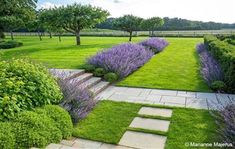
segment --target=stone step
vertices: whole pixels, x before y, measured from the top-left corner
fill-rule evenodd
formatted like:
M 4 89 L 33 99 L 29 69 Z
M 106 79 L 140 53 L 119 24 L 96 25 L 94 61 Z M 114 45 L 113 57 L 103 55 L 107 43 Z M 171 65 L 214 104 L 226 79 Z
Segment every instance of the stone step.
M 91 86 L 90 90 L 94 95 L 100 94 L 99 93 L 106 89 L 109 85 L 111 83 L 104 81 L 102 81 L 92 87 Z
M 101 81 L 101 78 L 97 77 L 91 77 L 91 78 L 84 82 L 79 85 L 80 86 L 84 88 L 89 88 L 95 85 Z
M 61 78 L 67 79 L 71 79 L 81 75 L 85 73 L 85 70 L 81 69 L 49 69 L 49 70 L 52 74 L 53 75 L 56 77 Z
M 79 76 L 69 80 L 70 83 L 77 82 L 75 83 L 80 84 L 86 81 L 92 77 L 94 75 L 91 73 L 85 73 Z

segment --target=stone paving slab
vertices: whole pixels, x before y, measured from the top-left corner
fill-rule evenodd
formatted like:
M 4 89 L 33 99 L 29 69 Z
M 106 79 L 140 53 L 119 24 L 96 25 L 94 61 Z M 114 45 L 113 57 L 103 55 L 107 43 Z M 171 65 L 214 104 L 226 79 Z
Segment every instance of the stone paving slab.
M 102 142 L 92 141 L 90 140 L 80 139 L 81 138 L 75 140 L 73 145 L 72 146 L 72 147 L 79 148 L 100 148 L 102 144 Z
M 147 107 L 142 107 L 138 113 L 139 114 L 148 115 L 155 116 L 170 117 L 172 116 L 172 110 L 170 109 L 157 108 Z
M 101 149 L 134 149 L 132 147 L 128 147 L 119 145 L 115 145 L 103 143 L 100 148 Z
M 206 100 L 202 99 L 192 98 L 186 98 L 186 107 L 189 108 L 204 109 L 208 109 L 208 105 Z
M 138 128 L 146 129 L 151 130 L 162 131 L 167 132 L 169 127 L 170 121 L 163 120 L 153 119 L 147 118 L 135 117 L 133 121 L 131 123 L 129 127 Z
M 121 139 L 119 143 L 121 145 L 135 148 L 142 149 L 164 149 L 165 144 L 167 137 L 158 135 L 143 133 L 140 132 L 126 131 L 122 138 Z
M 202 109 L 211 109 L 212 106 L 215 107 L 222 103 L 230 100 L 233 103 L 235 103 L 235 95 L 233 94 L 222 94 L 210 93 L 196 92 L 182 91 L 172 90 L 152 89 L 140 88 L 122 87 L 110 86 L 100 94 L 96 97 L 100 100 L 108 99 L 106 100 L 124 101 L 137 103 L 150 104 L 157 104 L 170 106 L 181 107 L 193 108 Z
M 172 96 L 162 96 L 160 103 L 161 102 L 168 103 L 172 103 L 185 105 L 186 101 L 186 97 L 182 97 Z

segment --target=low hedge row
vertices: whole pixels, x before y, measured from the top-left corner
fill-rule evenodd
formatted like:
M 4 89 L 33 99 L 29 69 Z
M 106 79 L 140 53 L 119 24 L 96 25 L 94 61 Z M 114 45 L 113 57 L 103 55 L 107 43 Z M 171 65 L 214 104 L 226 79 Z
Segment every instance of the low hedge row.
M 235 46 L 228 43 L 224 41 L 219 40 L 216 36 L 208 35 L 204 37 L 204 42 L 208 49 L 213 55 L 221 65 L 222 69 L 224 73 L 224 81 L 227 87 L 226 91 L 230 93 L 235 93 Z
M 7 122 L 0 122 L 0 148 L 3 149 L 27 148 L 33 147 L 37 147 L 41 148 L 46 146 L 51 143 L 55 143 L 59 142 L 63 138 L 71 137 L 72 133 L 73 125 L 70 117 L 68 112 L 58 106 L 48 105 L 41 108 L 38 108 L 33 111 L 26 111 L 18 113 L 11 121 Z
M 8 49 L 22 46 L 23 44 L 23 43 L 18 41 L 12 40 L 8 41 L 4 41 L 0 42 L 0 49 Z

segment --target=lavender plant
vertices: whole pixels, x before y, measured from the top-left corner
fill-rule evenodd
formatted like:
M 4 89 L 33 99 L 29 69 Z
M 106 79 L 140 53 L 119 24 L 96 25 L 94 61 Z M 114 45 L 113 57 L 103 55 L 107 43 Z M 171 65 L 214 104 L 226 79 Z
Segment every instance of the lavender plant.
M 201 61 L 201 73 L 203 77 L 209 86 L 210 86 L 216 81 L 223 81 L 223 76 L 224 76 L 220 65 L 209 52 L 206 48 L 206 46 L 202 43 L 198 43 L 196 47 L 198 53 Z
M 77 123 L 79 120 L 84 118 L 93 108 L 96 104 L 97 102 L 94 98 L 92 93 L 86 88 L 82 86 L 78 82 L 74 81 L 67 77 L 68 74 L 64 72 L 58 72 L 58 73 L 54 70 L 52 73 L 59 78 L 57 80 L 62 92 L 63 92 L 63 99 L 61 103 L 60 104 L 62 107 L 68 111 L 73 121 L 73 123 Z
M 153 50 L 154 54 L 155 53 L 161 52 L 169 43 L 164 39 L 158 38 L 150 38 L 146 40 L 139 43 L 139 44 L 144 46 L 152 50 Z
M 154 54 L 151 50 L 147 49 L 140 45 L 128 43 L 127 43 L 115 46 L 110 49 L 104 50 L 96 55 L 88 59 L 88 63 L 95 66 L 96 67 L 103 68 L 108 72 L 113 72 L 117 74 L 121 78 L 123 78 L 131 73 L 146 63 Z
M 210 111 L 210 112 L 215 119 L 218 127 L 217 131 L 220 137 L 220 139 L 222 142 L 232 144 L 232 146 L 235 146 L 235 106 L 234 99 L 229 98 L 231 99 L 227 101 L 222 103 L 221 101 L 219 105 L 217 103 L 216 109 L 213 105 L 212 108 L 217 110 L 215 111 Z

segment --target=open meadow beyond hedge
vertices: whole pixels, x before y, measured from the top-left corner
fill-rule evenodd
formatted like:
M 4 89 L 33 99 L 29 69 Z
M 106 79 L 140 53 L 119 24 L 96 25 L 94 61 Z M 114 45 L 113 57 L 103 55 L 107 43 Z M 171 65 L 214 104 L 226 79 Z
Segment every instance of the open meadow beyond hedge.
M 202 39 L 198 38 L 165 38 L 169 42 L 169 46 L 165 48 L 162 52 L 154 56 L 148 63 L 119 83 L 117 85 L 126 86 L 143 87 L 152 88 L 175 89 L 181 90 L 204 91 L 210 91 L 200 75 L 200 68 L 199 59 L 195 49 L 196 44 L 203 41 Z M 81 37 L 83 42 L 81 46 L 76 46 L 74 42 L 74 37 L 62 37 L 62 42 L 58 42 L 58 37 L 53 37 L 51 40 L 48 36 L 44 37 L 42 41 L 39 41 L 39 38 L 35 36 L 29 37 L 24 37 L 16 36 L 16 39 L 23 42 L 24 46 L 13 49 L 0 51 L 0 56 L 4 59 L 8 59 L 14 57 L 27 57 L 44 63 L 51 68 L 80 68 L 84 64 L 86 59 L 92 55 L 95 55 L 99 51 L 105 48 L 109 48 L 115 45 L 127 42 L 128 38 L 126 37 Z M 137 42 L 143 41 L 147 37 L 134 37 L 132 41 Z
M 203 91 L 210 91 L 208 87 L 201 76 L 200 71 L 200 65 L 198 56 L 195 50 L 195 45 L 203 40 L 199 38 L 167 38 L 169 45 L 160 53 L 156 55 L 147 63 L 141 68 L 132 74 L 122 81 L 117 84 L 123 86 L 142 87 L 151 88 L 174 89 L 180 90 Z

